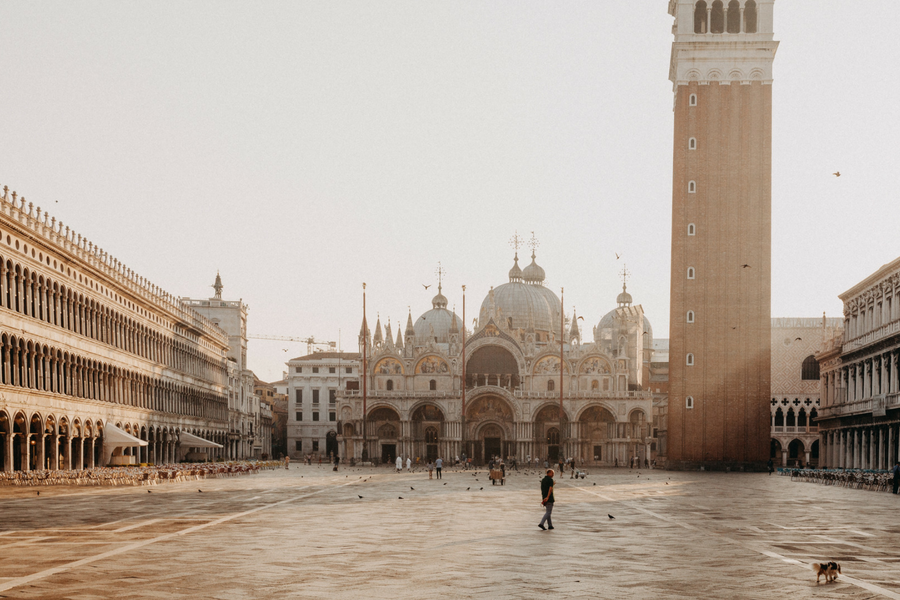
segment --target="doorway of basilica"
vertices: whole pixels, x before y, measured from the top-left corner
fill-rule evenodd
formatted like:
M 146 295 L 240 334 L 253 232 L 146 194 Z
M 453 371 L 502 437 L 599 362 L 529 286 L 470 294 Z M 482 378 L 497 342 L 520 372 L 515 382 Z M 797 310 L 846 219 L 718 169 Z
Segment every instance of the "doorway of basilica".
M 396 444 L 391 444 L 381 443 L 381 463 L 390 463 L 394 462 L 396 455 Z
M 483 429 L 482 434 L 482 438 L 484 451 L 483 462 L 488 462 L 494 458 L 502 456 L 502 432 L 498 425 L 490 424 Z

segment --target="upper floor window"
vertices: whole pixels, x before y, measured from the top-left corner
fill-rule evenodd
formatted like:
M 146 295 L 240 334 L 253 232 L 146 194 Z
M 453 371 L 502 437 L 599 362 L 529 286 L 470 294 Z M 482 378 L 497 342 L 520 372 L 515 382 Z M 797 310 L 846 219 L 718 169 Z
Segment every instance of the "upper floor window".
M 744 11 L 744 33 L 757 33 L 757 6 L 755 0 L 746 0 Z
M 388 379 L 386 383 L 386 390 L 390 391 L 394 389 L 394 383 L 392 379 Z
M 547 391 L 554 391 L 555 389 L 555 381 L 551 379 L 547 383 Z
M 691 223 L 689 225 L 688 223 L 687 235 L 690 236 L 694 236 L 696 231 L 696 229 L 695 224 Z
M 348 374 L 352 374 L 352 367 L 345 367 L 345 373 Z
M 298 404 L 302 404 L 303 400 L 303 390 L 301 389 L 296 389 L 295 392 L 295 402 Z
M 697 146 L 697 143 L 696 138 L 692 137 L 690 138 L 689 139 L 689 149 L 692 150 L 696 150 Z
M 687 279 L 691 280 L 695 279 L 695 269 L 692 267 L 688 267 L 687 272 Z
M 694 19 L 694 33 L 699 34 L 704 34 L 708 32 L 708 8 L 707 3 L 703 0 L 701 0 L 695 4 Z
M 686 397 L 686 408 L 691 410 L 694 406 L 694 402 L 693 397 L 690 396 Z
M 336 373 L 336 367 L 329 367 L 329 373 L 333 373 L 332 374 Z
M 319 367 L 312 367 L 312 372 L 315 373 L 319 373 Z
M 686 322 L 689 323 L 694 323 L 695 318 L 694 311 L 693 311 L 688 310 L 686 316 Z
M 302 373 L 302 367 L 298 366 L 299 367 L 295 367 L 295 372 L 298 373 Z
M 689 99 L 689 106 L 697 106 L 697 95 L 695 94 L 690 94 Z
M 696 193 L 696 182 L 694 181 L 689 181 L 688 186 L 688 192 L 691 193 Z
M 710 32 L 714 34 L 722 34 L 725 30 L 725 14 L 723 2 L 720 0 L 715 0 L 712 4 L 712 8 L 710 16 Z
M 336 390 L 334 389 L 329 389 L 329 403 L 333 405 L 336 401 Z
M 803 361 L 801 370 L 802 380 L 819 380 L 820 374 L 819 363 L 812 354 Z
M 727 33 L 734 34 L 740 33 L 741 29 L 741 24 L 740 3 L 736 0 L 731 0 L 728 5 L 727 16 L 727 22 L 726 29 Z
M 694 355 L 692 353 L 688 353 L 686 356 L 686 365 L 689 366 L 693 366 L 695 363 L 694 359 Z
M 312 401 L 314 405 L 320 404 L 319 403 L 319 396 L 320 390 L 316 389 L 315 389 L 311 391 L 313 395 Z
M 433 379 L 429 381 L 429 390 L 434 391 L 436 391 L 436 380 Z

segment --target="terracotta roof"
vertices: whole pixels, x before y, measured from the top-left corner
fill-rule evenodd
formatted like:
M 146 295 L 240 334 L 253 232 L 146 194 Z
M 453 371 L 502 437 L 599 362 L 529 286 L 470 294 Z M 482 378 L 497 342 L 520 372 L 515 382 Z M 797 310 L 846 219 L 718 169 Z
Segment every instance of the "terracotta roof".
M 294 358 L 288 362 L 301 361 L 312 361 L 332 359 L 351 360 L 359 360 L 361 357 L 360 353 L 342 352 L 318 352 Z

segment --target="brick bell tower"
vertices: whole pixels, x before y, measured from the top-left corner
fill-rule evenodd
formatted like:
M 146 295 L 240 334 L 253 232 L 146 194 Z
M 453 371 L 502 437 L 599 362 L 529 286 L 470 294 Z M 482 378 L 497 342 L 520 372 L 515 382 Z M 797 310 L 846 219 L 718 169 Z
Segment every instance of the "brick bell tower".
M 673 469 L 762 469 L 770 453 L 771 176 L 772 67 L 778 44 L 773 38 L 773 0 L 669 0 L 669 13 L 675 17 L 670 73 L 674 88 L 674 134 L 670 346 L 667 467 Z

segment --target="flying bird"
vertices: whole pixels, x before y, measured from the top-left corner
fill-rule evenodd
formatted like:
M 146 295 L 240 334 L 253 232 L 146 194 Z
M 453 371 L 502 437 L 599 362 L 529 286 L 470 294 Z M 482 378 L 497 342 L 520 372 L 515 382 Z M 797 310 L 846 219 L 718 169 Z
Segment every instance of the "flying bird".
M 798 337 L 794 339 L 796 340 L 794 341 L 802 341 L 802 338 Z
M 836 177 L 840 177 L 841 175 L 842 174 L 838 171 L 832 174 L 836 176 Z
M 422 284 L 426 291 L 427 290 L 431 287 L 431 284 L 428 285 Z
M 289 350 L 287 349 L 283 349 L 283 352 L 287 352 Z
M 614 253 L 616 254 L 616 259 L 618 260 L 620 259 L 620 255 L 618 253 Z
M 748 264 L 744 264 L 743 263 L 742 268 L 753 268 Z

